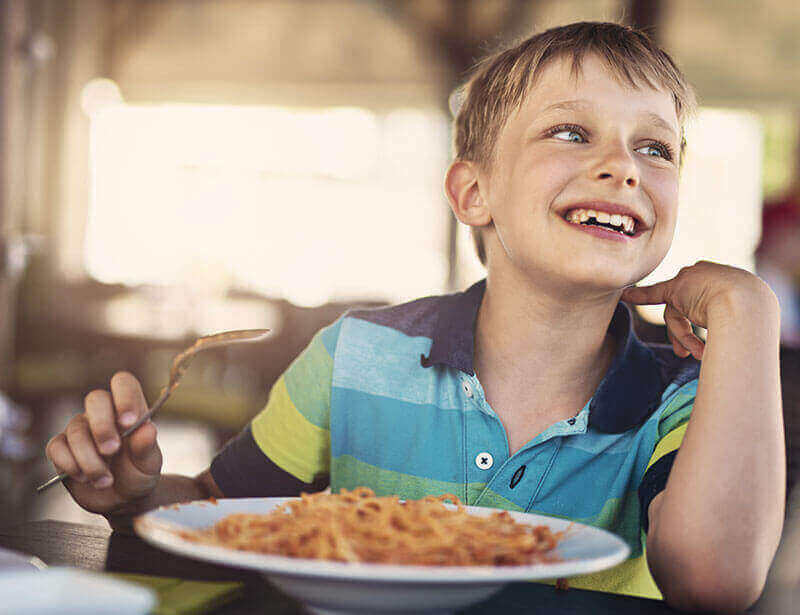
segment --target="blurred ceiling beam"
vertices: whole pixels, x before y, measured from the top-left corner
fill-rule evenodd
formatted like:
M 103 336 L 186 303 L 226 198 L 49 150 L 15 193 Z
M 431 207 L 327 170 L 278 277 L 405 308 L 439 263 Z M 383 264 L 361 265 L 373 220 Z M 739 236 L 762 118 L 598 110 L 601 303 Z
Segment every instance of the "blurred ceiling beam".
M 455 88 L 473 64 L 487 52 L 486 41 L 505 42 L 521 31 L 527 24 L 526 15 L 530 15 L 531 9 L 537 2 L 530 0 L 441 0 L 437 2 L 422 0 L 412 0 L 405 2 L 383 1 L 376 3 L 391 16 L 410 29 L 430 49 L 446 61 L 450 72 L 450 89 Z M 443 104 L 447 107 L 446 97 Z
M 427 106 L 437 97 L 443 69 L 430 53 L 424 54 L 413 33 L 386 16 L 377 3 L 358 0 L 249 1 L 245 0 L 165 0 L 158 2 L 144 0 L 140 3 L 123 2 L 112 21 L 116 34 L 107 36 L 111 69 L 108 76 L 119 84 L 126 101 L 147 103 L 179 101 L 190 103 L 315 105 L 322 106 L 350 105 L 355 100 L 374 109 L 390 109 L 400 105 Z
M 108 8 L 108 25 L 103 34 L 102 48 L 105 59 L 105 69 L 102 76 L 111 77 L 116 59 L 115 55 L 119 50 L 128 49 L 138 40 L 145 38 L 162 15 L 161 6 L 162 0 L 116 0 Z

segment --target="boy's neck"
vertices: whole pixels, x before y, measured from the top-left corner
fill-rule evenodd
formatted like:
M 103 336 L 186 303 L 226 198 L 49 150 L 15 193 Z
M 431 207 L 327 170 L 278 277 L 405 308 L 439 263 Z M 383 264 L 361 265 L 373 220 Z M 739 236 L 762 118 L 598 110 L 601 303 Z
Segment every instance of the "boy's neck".
M 484 385 L 485 378 L 519 393 L 534 394 L 537 399 L 559 398 L 567 405 L 588 401 L 607 371 L 613 359 L 616 342 L 607 330 L 618 301 L 619 293 L 577 300 L 566 296 L 553 296 L 527 281 L 502 276 L 488 277 L 486 290 L 478 314 L 475 336 L 475 370 Z

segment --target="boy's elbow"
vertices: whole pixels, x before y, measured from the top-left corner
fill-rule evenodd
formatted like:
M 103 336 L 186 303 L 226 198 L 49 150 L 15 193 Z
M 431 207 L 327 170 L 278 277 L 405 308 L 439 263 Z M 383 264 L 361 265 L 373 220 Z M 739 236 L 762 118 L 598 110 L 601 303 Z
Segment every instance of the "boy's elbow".
M 698 574 L 695 579 L 667 584 L 662 590 L 665 602 L 672 607 L 679 610 L 692 612 L 741 613 L 754 604 L 760 596 L 764 586 L 763 582 L 755 580 L 731 581 L 717 578 L 719 574 L 711 573 L 707 575 Z
M 722 561 L 723 555 L 714 556 L 698 553 L 691 553 L 684 557 L 673 555 L 659 566 L 660 574 L 654 572 L 653 576 L 667 604 L 676 609 L 695 612 L 740 613 L 754 604 L 760 596 L 766 583 L 766 570 L 762 570 L 750 560 L 749 565 L 731 566 L 731 561 Z

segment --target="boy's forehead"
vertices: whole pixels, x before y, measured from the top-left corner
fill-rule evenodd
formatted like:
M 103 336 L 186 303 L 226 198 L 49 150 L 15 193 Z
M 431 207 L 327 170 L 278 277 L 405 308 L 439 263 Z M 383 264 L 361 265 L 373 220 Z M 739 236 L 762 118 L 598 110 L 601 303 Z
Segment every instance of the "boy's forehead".
M 670 92 L 664 89 L 655 89 L 645 83 L 639 83 L 634 87 L 620 78 L 597 56 L 590 54 L 583 58 L 577 75 L 572 71 L 572 57 L 553 58 L 545 65 L 524 97 L 519 109 L 509 119 L 516 117 L 524 121 L 548 115 L 556 115 L 565 111 L 586 112 L 601 111 L 626 117 L 640 117 L 665 130 L 669 130 L 677 136 L 681 133 L 674 101 Z

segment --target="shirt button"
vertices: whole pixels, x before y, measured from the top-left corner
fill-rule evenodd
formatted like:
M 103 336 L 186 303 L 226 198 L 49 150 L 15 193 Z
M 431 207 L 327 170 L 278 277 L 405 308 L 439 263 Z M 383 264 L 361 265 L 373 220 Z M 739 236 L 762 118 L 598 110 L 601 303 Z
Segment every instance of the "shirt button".
M 462 386 L 464 393 L 466 397 L 471 398 L 473 395 L 473 391 L 471 386 L 468 381 L 463 381 Z
M 568 419 L 569 426 L 570 425 L 574 425 L 576 422 L 576 418 L 573 417 L 573 418 Z
M 480 469 L 485 470 L 490 469 L 493 464 L 493 458 L 491 454 L 487 452 L 481 452 L 476 456 L 475 461 L 476 466 Z

